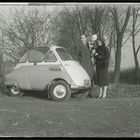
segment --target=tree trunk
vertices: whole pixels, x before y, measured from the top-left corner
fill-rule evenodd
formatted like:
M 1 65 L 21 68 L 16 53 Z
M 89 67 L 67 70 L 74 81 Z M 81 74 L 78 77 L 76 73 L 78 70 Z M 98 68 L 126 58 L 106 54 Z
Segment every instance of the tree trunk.
M 5 78 L 4 67 L 2 54 L 0 54 L 0 65 L 1 63 L 0 68 L 0 90 L 3 90 L 1 91 L 5 90 L 4 87 L 5 87 L 4 84 Z
M 138 84 L 139 80 L 139 64 L 137 59 L 136 64 L 135 70 L 136 72 L 136 84 Z
M 139 75 L 139 64 L 138 59 L 136 54 L 134 55 L 135 65 L 135 75 L 136 83 L 138 83 Z
M 125 17 L 123 26 L 121 27 L 120 28 L 121 23 L 119 23 L 119 15 L 116 7 L 113 8 L 113 13 L 112 11 L 113 15 L 115 24 L 115 27 L 117 35 L 117 45 L 115 57 L 115 63 L 114 78 L 114 83 L 119 83 L 120 76 L 120 72 L 121 56 L 121 50 L 122 44 L 124 33 L 128 23 L 130 16 L 131 12 L 131 8 L 130 5 L 127 9 L 126 13 L 126 17 Z
M 122 36 L 120 35 L 118 35 L 117 40 L 117 45 L 115 57 L 115 63 L 114 76 L 114 83 L 119 83 L 120 76 L 120 72 L 121 58 L 121 52 L 122 40 Z
M 136 51 L 135 46 L 135 38 L 134 31 L 133 29 L 132 36 L 132 41 L 133 51 L 135 64 L 135 74 L 136 84 L 138 81 L 138 73 L 139 63 L 138 63 Z
M 137 56 L 136 48 L 135 43 L 135 30 L 136 26 L 135 28 L 136 24 L 136 18 L 137 20 L 136 14 L 136 10 L 137 9 L 133 8 L 133 19 L 132 32 L 132 44 L 134 57 L 135 65 L 135 77 L 136 83 L 138 83 L 139 69 L 139 64 Z

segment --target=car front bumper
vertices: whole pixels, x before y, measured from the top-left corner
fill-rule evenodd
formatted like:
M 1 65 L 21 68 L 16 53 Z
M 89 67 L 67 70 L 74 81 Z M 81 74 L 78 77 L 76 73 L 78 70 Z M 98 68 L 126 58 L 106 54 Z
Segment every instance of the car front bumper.
M 77 86 L 71 85 L 71 89 L 74 90 L 83 90 L 81 89 L 86 90 L 90 90 L 91 88 L 91 86 L 87 87 L 83 86 Z

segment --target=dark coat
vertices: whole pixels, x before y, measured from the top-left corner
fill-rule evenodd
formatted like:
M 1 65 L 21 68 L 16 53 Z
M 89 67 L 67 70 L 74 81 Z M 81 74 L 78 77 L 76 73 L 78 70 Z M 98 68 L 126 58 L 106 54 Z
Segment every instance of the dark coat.
M 99 46 L 96 50 L 95 55 L 94 53 L 94 57 L 96 61 L 95 65 L 96 63 L 96 77 L 95 84 L 99 85 L 100 86 L 107 86 L 109 83 L 109 79 L 108 72 L 109 62 L 110 54 L 109 49 L 105 46 Z

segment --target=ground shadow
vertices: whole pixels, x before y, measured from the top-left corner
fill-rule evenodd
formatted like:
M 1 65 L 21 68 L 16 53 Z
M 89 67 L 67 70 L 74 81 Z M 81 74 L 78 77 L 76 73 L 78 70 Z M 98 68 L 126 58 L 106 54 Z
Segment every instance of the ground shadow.
M 48 97 L 48 92 L 46 91 L 23 91 L 24 93 L 24 95 L 22 96 L 26 97 L 30 97 L 37 98 L 45 100 L 50 100 Z
M 20 92 L 24 92 L 23 93 L 22 97 L 29 97 L 36 98 L 44 100 L 50 100 L 48 97 L 48 92 L 46 91 L 27 91 L 24 90 Z M 10 96 L 9 91 L 7 89 L 2 91 L 3 95 Z
M 30 90 L 32 91 L 28 90 L 21 90 L 22 93 L 23 91 L 23 95 L 20 97 L 24 96 L 22 97 L 29 97 L 36 98 L 44 100 L 49 100 L 51 101 L 50 97 L 48 95 L 48 91 L 36 91 Z M 72 93 L 70 98 L 73 99 L 73 98 L 78 99 L 94 98 L 96 98 L 98 97 L 97 94 L 95 94 L 97 91 L 97 89 L 94 85 L 94 88 L 91 88 L 94 90 L 90 90 L 89 94 L 88 92 L 85 92 L 88 90 L 79 90 L 78 92 Z M 1 92 L 3 95 L 10 96 L 9 92 L 10 92 L 8 88 L 6 88 L 6 87 L 2 89 Z

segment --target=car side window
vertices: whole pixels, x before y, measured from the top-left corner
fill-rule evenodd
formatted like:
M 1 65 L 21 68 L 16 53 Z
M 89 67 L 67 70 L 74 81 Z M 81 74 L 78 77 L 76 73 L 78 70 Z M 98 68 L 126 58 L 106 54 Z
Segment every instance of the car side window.
M 21 58 L 19 62 L 20 63 L 25 63 L 27 60 L 27 54 L 29 53 L 25 53 Z
M 39 62 L 43 61 L 44 55 L 43 53 L 37 50 L 31 50 L 29 54 L 29 59 L 28 57 L 29 62 Z
M 56 62 L 57 60 L 57 59 L 53 52 L 50 50 L 46 55 L 44 61 L 47 62 Z

